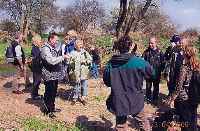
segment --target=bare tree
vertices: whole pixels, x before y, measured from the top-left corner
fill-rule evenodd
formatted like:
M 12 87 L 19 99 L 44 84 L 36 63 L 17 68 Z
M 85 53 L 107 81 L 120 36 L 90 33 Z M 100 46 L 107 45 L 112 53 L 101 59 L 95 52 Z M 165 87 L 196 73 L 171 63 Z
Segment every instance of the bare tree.
M 104 10 L 103 6 L 100 4 L 98 0 L 76 0 L 74 5 L 72 5 L 68 7 L 66 7 L 66 9 L 61 11 L 61 16 L 63 16 L 62 21 L 61 19 L 61 24 L 65 30 L 66 31 L 71 28 L 75 29 L 80 32 L 81 31 L 86 31 L 86 30 L 90 24 L 94 24 L 92 25 L 95 26 L 98 24 L 99 19 L 103 17 L 105 13 Z
M 50 12 L 52 8 L 54 5 L 55 0 L 1 0 L 0 3 L 1 4 L 0 8 L 4 10 L 9 14 L 10 18 L 10 19 L 14 21 L 18 30 L 23 33 L 26 39 L 28 32 L 29 28 L 32 27 L 35 22 L 39 22 L 37 24 L 41 26 L 44 20 L 47 16 L 54 14 L 55 13 Z M 39 27 L 41 28 L 43 27 Z
M 3 31 L 7 31 L 8 33 L 8 34 L 12 35 L 13 33 L 17 31 L 15 23 L 9 20 L 10 19 L 4 19 L 6 20 L 2 20 L 0 24 L 0 29 Z
M 120 8 L 118 20 L 116 28 L 116 34 L 117 38 L 121 35 L 128 35 L 131 30 L 133 27 L 133 31 L 136 31 L 138 27 L 139 22 L 143 19 L 144 19 L 146 13 L 150 7 L 156 5 L 151 1 L 153 0 L 146 0 L 144 3 L 136 0 L 120 0 Z

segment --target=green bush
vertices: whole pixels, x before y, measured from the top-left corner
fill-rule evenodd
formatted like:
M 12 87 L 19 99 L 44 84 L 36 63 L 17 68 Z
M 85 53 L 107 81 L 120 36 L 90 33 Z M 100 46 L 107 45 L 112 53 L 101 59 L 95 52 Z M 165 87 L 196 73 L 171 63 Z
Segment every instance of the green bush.
M 198 50 L 198 55 L 200 59 L 200 38 L 199 36 L 197 43 L 196 41 L 195 45 Z
M 7 46 L 8 45 L 4 42 L 0 42 L 0 63 L 3 63 L 5 58 L 5 50 Z
M 41 35 L 42 39 L 47 39 L 48 38 L 48 34 L 43 34 Z
M 110 48 L 112 45 L 112 36 L 108 36 L 110 35 L 106 36 L 101 36 L 96 39 L 96 42 L 98 46 L 103 47 L 109 46 Z
M 164 51 L 168 48 L 170 41 L 168 38 L 160 37 L 160 45 L 159 46 L 162 51 Z

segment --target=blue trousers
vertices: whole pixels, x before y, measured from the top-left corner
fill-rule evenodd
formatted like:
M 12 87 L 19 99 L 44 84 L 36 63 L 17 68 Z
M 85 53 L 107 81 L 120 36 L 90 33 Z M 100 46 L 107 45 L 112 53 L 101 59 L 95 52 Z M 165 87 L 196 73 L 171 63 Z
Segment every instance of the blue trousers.
M 77 99 L 82 96 L 87 96 L 88 94 L 88 80 L 81 80 L 81 82 L 80 83 L 76 83 L 74 87 L 74 94 L 73 98 L 76 99 Z

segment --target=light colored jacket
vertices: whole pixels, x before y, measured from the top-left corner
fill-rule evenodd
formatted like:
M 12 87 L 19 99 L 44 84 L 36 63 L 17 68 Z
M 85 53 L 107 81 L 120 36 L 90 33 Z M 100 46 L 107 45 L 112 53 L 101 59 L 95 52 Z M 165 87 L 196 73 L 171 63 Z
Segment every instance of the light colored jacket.
M 75 50 L 70 53 L 70 58 L 71 56 L 69 63 L 70 65 L 74 65 L 74 69 L 73 72 L 76 78 L 76 80 L 83 80 L 88 79 L 89 75 L 90 67 L 92 62 L 92 58 L 88 52 L 85 50 L 83 49 L 79 52 Z

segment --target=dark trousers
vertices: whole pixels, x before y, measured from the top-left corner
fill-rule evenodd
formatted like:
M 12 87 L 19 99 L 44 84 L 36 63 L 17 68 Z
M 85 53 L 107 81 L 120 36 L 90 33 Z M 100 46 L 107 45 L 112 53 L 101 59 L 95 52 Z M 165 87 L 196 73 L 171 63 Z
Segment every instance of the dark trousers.
M 38 93 L 40 82 L 41 84 L 41 80 L 42 74 L 37 72 L 33 72 L 33 87 L 31 95 L 33 97 L 35 97 L 39 95 Z
M 167 84 L 169 93 L 168 95 L 170 95 L 175 91 L 176 83 L 177 82 L 170 82 L 170 80 Z
M 176 113 L 179 115 L 180 119 L 179 119 L 182 125 L 181 126 L 181 130 L 184 131 L 198 131 L 197 126 L 197 107 L 199 106 L 191 104 L 191 102 L 187 101 L 175 101 L 174 105 L 176 110 Z
M 158 100 L 159 90 L 159 85 L 160 81 L 158 80 L 152 81 L 154 80 L 150 81 L 146 81 L 146 95 L 147 99 L 151 100 L 152 99 L 154 100 L 152 101 L 157 101 Z M 153 84 L 153 98 L 152 95 L 152 91 L 151 90 Z
M 55 108 L 55 100 L 57 92 L 58 84 L 58 80 L 51 80 L 53 81 L 48 81 L 44 82 L 45 86 L 45 88 L 44 101 L 46 108 L 47 112 L 53 112 Z

